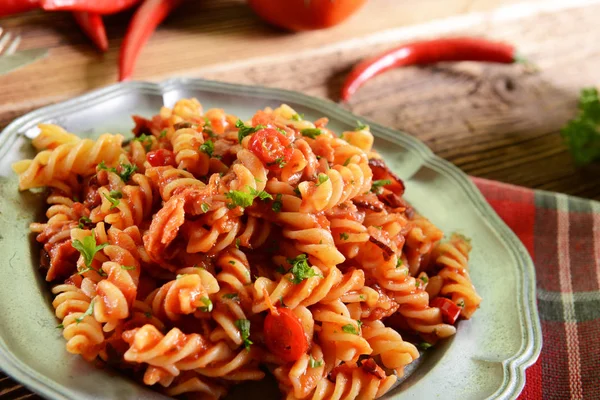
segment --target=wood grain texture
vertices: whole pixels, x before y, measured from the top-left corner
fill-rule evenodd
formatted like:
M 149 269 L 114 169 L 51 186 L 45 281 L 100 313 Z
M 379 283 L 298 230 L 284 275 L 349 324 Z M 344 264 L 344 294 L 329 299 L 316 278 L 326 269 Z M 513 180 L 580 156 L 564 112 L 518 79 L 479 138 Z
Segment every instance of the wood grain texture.
M 190 76 L 291 89 L 336 101 L 344 76 L 355 62 L 400 42 L 446 34 L 486 36 L 518 44 L 521 51 L 540 67 L 541 72 L 528 75 L 521 66 L 503 66 L 463 63 L 399 69 L 376 78 L 363 87 L 346 107 L 358 114 L 382 124 L 409 132 L 425 142 L 440 156 L 449 160 L 469 174 L 525 186 L 600 199 L 599 167 L 576 169 L 558 134 L 560 128 L 576 111 L 577 96 L 580 87 L 600 84 L 600 28 L 596 16 L 600 14 L 600 2 L 528 2 L 489 0 L 427 0 L 421 1 L 371 0 L 360 13 L 342 25 L 326 31 L 288 34 L 262 24 L 240 0 L 207 0 L 188 4 L 175 13 L 153 37 L 143 52 L 136 71 L 136 79 L 159 80 L 172 76 Z M 117 15 L 106 19 L 111 51 L 104 55 L 98 55 L 77 28 L 69 15 L 33 13 L 0 20 L 0 26 L 23 35 L 22 48 L 48 47 L 52 51 L 47 59 L 0 78 L 0 127 L 30 110 L 115 82 L 118 47 L 130 14 Z M 0 400 L 41 398 L 0 373 Z M 520 7 L 497 10 L 497 6 L 508 7 L 518 3 Z

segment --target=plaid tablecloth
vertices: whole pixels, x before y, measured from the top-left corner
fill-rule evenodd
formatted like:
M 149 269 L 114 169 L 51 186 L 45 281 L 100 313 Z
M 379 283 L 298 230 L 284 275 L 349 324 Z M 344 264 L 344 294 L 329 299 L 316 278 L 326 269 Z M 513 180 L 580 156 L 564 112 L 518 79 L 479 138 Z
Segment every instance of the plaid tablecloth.
M 526 385 L 519 399 L 600 399 L 600 203 L 555 193 L 545 192 L 474 178 L 476 184 L 493 208 L 522 241 L 532 257 L 536 268 L 537 300 L 543 335 L 543 348 L 537 363 L 527 370 Z

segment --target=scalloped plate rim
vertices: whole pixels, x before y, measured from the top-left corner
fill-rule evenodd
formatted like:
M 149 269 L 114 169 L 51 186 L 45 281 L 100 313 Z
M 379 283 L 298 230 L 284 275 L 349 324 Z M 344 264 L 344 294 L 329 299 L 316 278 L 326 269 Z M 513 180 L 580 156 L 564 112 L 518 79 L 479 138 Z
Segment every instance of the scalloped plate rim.
M 115 84 L 54 104 L 46 106 L 28 113 L 16 119 L 5 128 L 0 135 L 0 158 L 12 143 L 13 137 L 32 127 L 41 120 L 52 118 L 53 115 L 73 112 L 91 102 L 97 103 L 132 90 L 163 96 L 173 89 L 186 85 L 204 89 L 211 89 L 220 92 L 245 92 L 267 98 L 275 98 L 307 105 L 317 105 L 323 109 L 324 114 L 336 114 L 337 119 L 354 121 L 358 118 L 367 122 L 376 133 L 400 142 L 411 152 L 418 154 L 424 165 L 435 166 L 439 172 L 454 180 L 466 194 L 481 217 L 485 219 L 508 247 L 517 261 L 519 276 L 523 280 L 518 280 L 519 298 L 519 317 L 524 328 L 524 335 L 519 351 L 511 357 L 502 362 L 504 376 L 503 385 L 487 399 L 512 399 L 519 395 L 525 385 L 525 369 L 535 363 L 540 354 L 542 346 L 541 328 L 536 300 L 535 271 L 534 264 L 523 244 L 494 211 L 468 176 L 453 164 L 437 156 L 421 141 L 401 131 L 389 128 L 354 114 L 329 100 L 318 98 L 289 90 L 223 82 L 193 78 L 173 78 L 158 83 L 141 81 L 133 81 Z M 64 391 L 46 382 L 44 376 L 30 369 L 10 353 L 0 336 L 0 359 L 3 363 L 2 370 L 36 392 L 54 399 L 69 399 Z

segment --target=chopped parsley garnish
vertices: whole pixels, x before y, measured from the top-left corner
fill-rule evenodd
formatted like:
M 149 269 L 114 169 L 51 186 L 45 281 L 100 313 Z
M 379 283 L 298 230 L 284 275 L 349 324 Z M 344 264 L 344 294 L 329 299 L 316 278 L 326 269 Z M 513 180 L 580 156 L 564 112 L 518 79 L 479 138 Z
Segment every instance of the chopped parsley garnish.
M 349 235 L 346 233 L 340 233 L 340 239 L 343 240 L 347 240 L 349 239 Z
M 78 324 L 84 320 L 86 316 L 91 316 L 93 312 L 94 308 L 94 300 L 92 300 L 88 308 L 82 316 L 75 318 L 76 324 Z
M 301 134 L 304 136 L 314 139 L 318 136 L 322 134 L 322 130 L 318 128 L 309 128 L 301 130 Z
M 323 361 L 321 360 L 318 361 L 313 358 L 312 355 L 311 355 L 309 359 L 309 367 L 311 368 L 315 368 L 319 367 L 323 365 Z
M 457 304 L 459 307 L 464 308 L 465 306 L 465 304 L 464 300 L 460 300 Z
M 95 237 L 92 231 L 92 235 L 84 237 L 81 241 L 76 239 L 72 241 L 72 245 L 75 249 L 79 251 L 82 256 L 83 256 L 85 265 L 90 269 L 93 260 L 97 252 L 101 250 L 109 244 L 105 243 L 97 246 Z
M 241 244 L 241 240 L 240 238 L 236 238 L 235 243 L 235 247 L 239 249 L 239 248 Z
M 245 125 L 244 122 L 238 119 L 235 124 L 235 125 L 238 129 L 238 140 L 240 144 L 244 138 L 245 137 L 261 129 L 265 129 L 265 126 L 261 125 L 257 125 L 256 127 L 248 126 Z
M 60 329 L 64 329 L 64 324 L 63 325 L 62 323 L 58 325 L 54 328 Z
M 298 121 L 300 121 L 304 119 L 304 114 L 297 114 L 299 113 L 292 115 L 291 120 Z
M 188 274 L 178 274 L 177 276 L 176 274 L 176 279 L 179 279 L 187 275 Z
M 347 325 L 342 326 L 342 331 L 348 333 L 356 335 L 360 335 L 359 334 L 358 328 L 351 324 L 347 324 Z
M 238 293 L 227 293 L 229 294 L 224 294 L 222 297 L 226 299 L 230 299 L 236 301 L 240 300 L 239 299 L 239 297 Z
M 323 276 L 317 273 L 309 266 L 306 254 L 301 254 L 293 259 L 287 259 L 288 263 L 293 266 L 289 271 L 293 276 L 291 282 L 295 284 L 300 284 L 302 281 L 311 277 L 319 277 L 323 278 Z
M 348 157 L 350 158 L 347 158 L 343 165 L 344 166 L 348 166 L 350 162 L 352 157 Z
M 369 126 L 358 120 L 357 119 L 356 124 L 357 124 L 355 130 L 358 131 L 362 130 L 369 129 Z
M 211 157 L 214 151 L 214 145 L 213 141 L 209 140 L 208 140 L 202 144 L 199 148 L 199 150 L 205 153 L 210 157 Z
M 247 185 L 249 191 L 248 193 L 240 191 L 234 190 L 229 191 L 225 194 L 227 198 L 231 200 L 231 208 L 238 206 L 245 208 L 251 206 L 253 203 L 254 199 L 258 197 L 261 200 L 272 199 L 271 195 L 263 190 L 259 192 L 255 189 Z
M 160 138 L 165 138 L 167 133 L 167 129 L 163 129 L 160 133 L 159 139 Z
M 122 198 L 122 193 L 118 191 L 110 191 L 109 194 L 103 193 L 103 195 L 111 204 L 110 210 L 111 210 L 117 207 L 120 203 L 119 198 Z
M 418 344 L 418 347 L 423 350 L 426 350 L 432 347 L 432 344 L 427 342 L 422 342 Z
M 133 139 L 133 141 L 139 141 L 144 147 L 147 153 L 151 150 L 152 144 L 152 137 L 151 135 L 141 134 L 141 135 Z
M 202 203 L 201 206 L 201 210 L 204 212 L 202 213 L 207 213 L 209 211 L 210 207 L 211 206 L 206 203 Z
M 388 179 L 384 179 L 382 180 L 376 180 L 372 182 L 371 192 L 378 194 L 382 193 L 382 187 L 386 185 L 390 185 L 392 182 Z
M 146 318 L 152 318 L 152 316 L 151 312 L 145 312 L 144 314 Z
M 287 136 L 287 132 L 283 129 L 279 127 L 275 127 L 276 130 L 285 136 Z
M 204 296 L 200 298 L 200 301 L 205 305 L 197 308 L 200 309 L 198 310 L 205 312 L 211 312 L 213 309 L 213 304 L 211 300 L 207 297 Z
M 424 275 L 420 277 L 420 278 L 423 283 L 423 284 L 427 284 L 428 282 L 428 278 Z
M 236 326 L 239 330 L 246 350 L 249 350 L 251 345 L 254 343 L 249 339 L 250 335 L 250 321 L 246 319 L 238 319 L 235 323 Z
M 569 149 L 576 164 L 581 165 L 587 164 L 600 159 L 600 99 L 596 88 L 586 88 L 581 90 L 579 101 L 579 113 L 577 117 L 568 122 L 566 126 L 561 129 L 561 135 Z
M 398 257 L 396 265 L 396 268 L 398 268 L 402 266 L 403 264 L 403 260 L 399 257 Z
M 316 185 L 317 186 L 319 186 L 325 182 L 329 180 L 329 178 L 326 174 L 320 173 L 318 176 L 318 181 Z
M 122 264 L 121 269 L 126 270 L 134 270 L 137 268 L 134 266 L 129 266 L 123 265 Z
M 91 219 L 87 217 L 84 216 L 79 219 L 78 226 L 79 229 L 84 229 L 86 224 L 92 223 Z
M 275 212 L 281 212 L 282 206 L 282 194 L 277 194 L 275 198 L 275 200 L 272 205 L 272 210 Z
M 302 197 L 301 192 L 299 188 L 300 187 L 296 187 L 295 189 L 294 187 L 294 192 L 298 197 Z
M 116 174 L 120 177 L 123 182 L 127 183 L 130 179 L 133 174 L 137 171 L 137 166 L 132 164 L 120 163 L 121 171 L 122 172 L 118 172 L 116 168 L 112 167 L 108 168 L 103 160 L 98 165 L 99 170 L 105 170 Z

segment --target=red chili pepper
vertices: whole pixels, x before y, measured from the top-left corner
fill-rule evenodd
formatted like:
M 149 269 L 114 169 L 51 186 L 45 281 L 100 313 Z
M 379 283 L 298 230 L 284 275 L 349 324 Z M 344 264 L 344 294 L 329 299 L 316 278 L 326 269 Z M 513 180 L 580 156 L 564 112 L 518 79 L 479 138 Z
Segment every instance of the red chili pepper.
M 84 11 L 101 14 L 114 14 L 130 8 L 139 2 L 141 0 L 41 0 L 41 5 L 44 10 L 49 11 Z
M 462 309 L 454 303 L 449 299 L 441 297 L 437 297 L 431 301 L 430 307 L 435 307 L 440 309 L 444 322 L 450 324 L 454 324 L 460 315 Z
M 137 58 L 142 48 L 160 23 L 168 16 L 170 12 L 180 4 L 183 0 L 145 0 L 135 13 L 129 25 L 128 29 L 121 47 L 120 56 L 120 71 L 119 80 L 122 81 L 131 78 Z
M 399 66 L 422 65 L 445 61 L 479 61 L 501 63 L 511 63 L 524 61 L 516 53 L 514 47 L 507 44 L 475 38 L 446 38 L 435 40 L 416 42 L 401 45 L 373 58 L 365 60 L 356 65 L 345 80 L 341 94 L 342 101 L 347 101 L 367 80 L 388 70 Z
M 85 11 L 100 14 L 114 14 L 132 7 L 141 1 L 139 0 L 42 0 L 42 8 L 47 11 Z
M 95 44 L 102 52 L 106 52 L 108 49 L 108 42 L 105 29 L 101 15 L 93 13 L 83 12 L 73 12 L 76 21 L 84 32 Z
M 275 308 L 265 317 L 264 326 L 265 344 L 273 354 L 285 362 L 295 361 L 303 354 L 305 354 L 309 346 L 304 329 L 300 320 L 289 308 Z
M 40 7 L 40 0 L 5 0 L 0 2 L 0 17 L 15 14 L 26 12 Z

